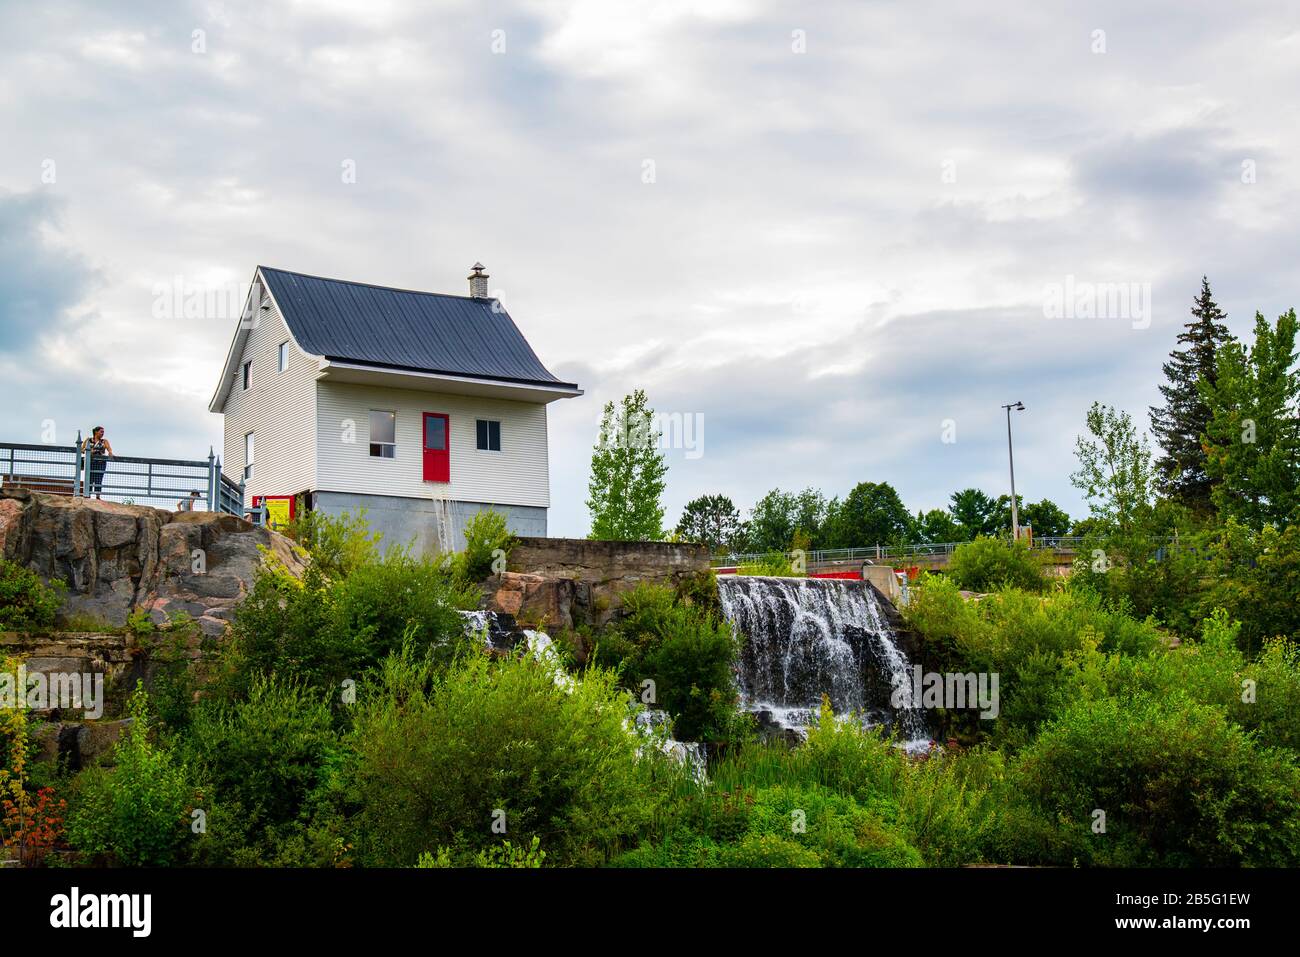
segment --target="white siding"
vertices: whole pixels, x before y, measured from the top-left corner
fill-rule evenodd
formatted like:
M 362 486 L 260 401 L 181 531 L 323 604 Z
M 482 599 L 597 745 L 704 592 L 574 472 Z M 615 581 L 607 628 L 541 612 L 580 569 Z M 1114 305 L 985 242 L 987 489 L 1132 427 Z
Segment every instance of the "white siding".
M 249 431 L 254 433 L 254 474 L 246 489 L 246 505 L 254 495 L 280 495 L 295 494 L 315 487 L 315 378 L 319 371 L 319 359 L 303 354 L 292 341 L 284 321 L 272 303 L 271 310 L 260 310 L 257 326 L 249 332 L 224 409 L 224 439 L 223 472 L 238 483 L 244 470 L 244 437 Z M 278 372 L 279 344 L 289 340 L 289 370 Z M 250 390 L 242 391 L 242 363 L 252 360 Z
M 423 412 L 447 413 L 450 425 L 450 483 L 441 485 L 447 498 L 459 501 L 507 505 L 549 506 L 549 484 L 546 405 L 542 404 L 322 381 L 317 381 L 317 490 L 431 498 L 434 484 L 423 482 Z M 396 411 L 396 451 L 393 459 L 373 458 L 369 455 L 369 410 Z M 501 452 L 479 451 L 476 446 L 476 420 L 482 418 L 501 421 Z M 354 423 L 355 435 L 348 441 L 349 423 Z

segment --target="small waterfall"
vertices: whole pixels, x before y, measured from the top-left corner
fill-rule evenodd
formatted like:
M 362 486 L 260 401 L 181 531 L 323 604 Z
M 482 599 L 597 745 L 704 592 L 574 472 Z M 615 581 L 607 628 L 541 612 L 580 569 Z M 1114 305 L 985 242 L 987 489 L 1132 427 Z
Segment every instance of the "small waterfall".
M 719 596 L 725 616 L 747 639 L 737 669 L 743 705 L 763 720 L 797 732 L 807 728 L 815 718 L 823 694 L 827 695 L 836 714 L 853 714 L 866 724 L 883 724 L 896 730 L 910 751 L 928 744 L 929 734 L 920 708 L 892 709 L 889 696 L 897 681 L 911 684 L 911 666 L 883 612 L 875 590 L 866 582 L 826 579 L 743 576 L 719 576 Z

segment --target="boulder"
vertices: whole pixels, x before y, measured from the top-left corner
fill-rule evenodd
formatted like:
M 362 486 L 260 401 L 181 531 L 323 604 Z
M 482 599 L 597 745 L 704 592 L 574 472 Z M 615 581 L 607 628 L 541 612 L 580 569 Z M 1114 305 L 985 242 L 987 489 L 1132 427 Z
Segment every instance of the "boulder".
M 143 609 L 159 624 L 181 609 L 197 620 L 205 634 L 221 635 L 231 607 L 247 594 L 265 551 L 270 552 L 294 574 L 302 574 L 305 564 L 291 543 L 278 534 L 234 516 L 211 512 L 171 513 L 147 507 L 37 493 L 19 489 L 0 489 L 0 554 L 28 566 L 48 580 L 62 580 L 68 589 L 61 616 L 65 622 L 77 616 L 117 628 L 124 626 L 130 614 Z

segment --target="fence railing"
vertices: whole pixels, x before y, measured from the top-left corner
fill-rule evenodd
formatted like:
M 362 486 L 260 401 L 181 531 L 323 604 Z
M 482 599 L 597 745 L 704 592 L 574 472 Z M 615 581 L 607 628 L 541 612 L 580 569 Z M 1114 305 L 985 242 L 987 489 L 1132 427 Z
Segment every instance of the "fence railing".
M 118 501 L 170 509 L 198 494 L 194 506 L 198 510 L 219 511 L 242 516 L 244 512 L 244 484 L 234 482 L 222 473 L 220 458 L 210 452 L 206 460 L 186 460 L 117 455 L 109 456 L 95 455 L 83 448 L 80 436 L 75 447 L 17 443 L 0 443 L 0 486 L 23 488 L 33 491 L 77 497 L 100 497 Z
M 848 548 L 813 550 L 805 554 L 805 561 L 809 566 L 864 561 L 875 561 L 917 557 L 943 556 L 950 555 L 958 547 L 967 542 L 949 542 L 900 545 L 884 545 Z M 1070 551 L 1076 549 L 1084 538 L 1077 536 L 1045 536 L 1033 538 L 1031 547 L 1036 550 Z M 712 566 L 726 568 L 738 565 L 762 562 L 773 553 L 737 553 L 716 557 L 712 561 Z

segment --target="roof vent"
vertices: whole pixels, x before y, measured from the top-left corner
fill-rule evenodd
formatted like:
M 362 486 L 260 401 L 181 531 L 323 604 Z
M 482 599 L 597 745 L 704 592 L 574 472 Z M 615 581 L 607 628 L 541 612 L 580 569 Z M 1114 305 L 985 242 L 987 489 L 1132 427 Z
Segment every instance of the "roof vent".
M 484 266 L 477 261 L 473 266 L 470 274 L 467 278 L 470 284 L 470 295 L 474 298 L 489 299 L 488 284 L 489 275 L 484 270 Z

